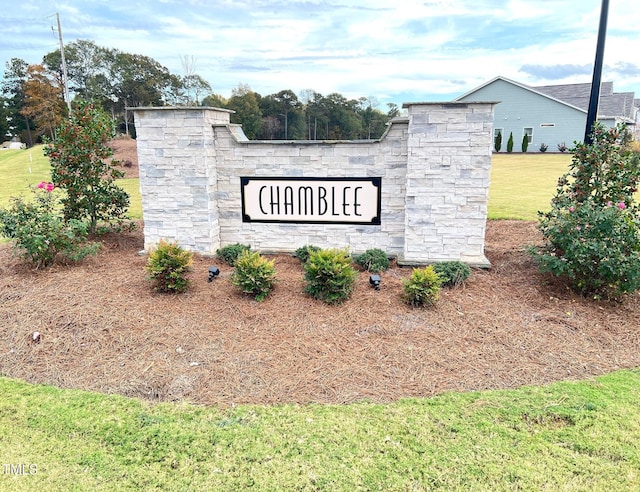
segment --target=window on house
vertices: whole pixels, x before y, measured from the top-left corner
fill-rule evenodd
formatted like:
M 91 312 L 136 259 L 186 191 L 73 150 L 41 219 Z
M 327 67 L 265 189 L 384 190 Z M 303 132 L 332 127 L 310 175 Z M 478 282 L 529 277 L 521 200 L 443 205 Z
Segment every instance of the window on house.
M 533 135 L 533 128 L 531 127 L 527 127 L 523 128 L 523 136 L 527 135 L 528 142 L 529 144 L 532 143 Z
M 503 130 L 502 128 L 494 128 L 494 140 L 500 134 L 504 135 Z

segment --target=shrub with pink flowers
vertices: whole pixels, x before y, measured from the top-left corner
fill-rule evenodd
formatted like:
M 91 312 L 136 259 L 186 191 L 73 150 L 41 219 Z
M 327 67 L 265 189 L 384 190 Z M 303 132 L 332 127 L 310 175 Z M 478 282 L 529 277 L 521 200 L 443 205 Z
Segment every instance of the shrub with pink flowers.
M 557 191 L 551 203 L 551 210 L 546 213 L 539 212 L 539 229 L 544 236 L 545 244 L 539 248 L 533 248 L 532 252 L 542 270 L 567 279 L 571 287 L 579 293 L 597 298 L 619 298 L 624 294 L 640 289 L 640 210 L 634 200 L 640 178 L 640 156 L 629 149 L 628 142 L 628 133 L 622 124 L 609 129 L 596 122 L 593 131 L 591 144 L 578 143 L 574 149 L 569 172 L 559 179 Z
M 77 220 L 64 220 L 61 213 L 62 207 L 58 191 L 52 183 L 46 182 L 41 182 L 33 189 L 34 197 L 28 200 L 22 197 L 12 197 L 10 206 L 5 209 L 0 209 L 0 235 L 9 238 L 20 255 L 37 268 L 50 266 L 59 256 L 72 261 L 79 261 L 88 255 L 96 252 L 101 245 L 87 242 L 87 224 Z

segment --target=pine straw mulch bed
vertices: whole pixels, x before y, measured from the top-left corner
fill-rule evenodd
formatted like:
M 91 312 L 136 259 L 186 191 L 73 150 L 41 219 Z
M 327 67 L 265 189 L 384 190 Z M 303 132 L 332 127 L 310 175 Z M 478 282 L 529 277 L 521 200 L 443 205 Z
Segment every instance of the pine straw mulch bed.
M 233 269 L 209 258 L 196 257 L 192 289 L 184 295 L 153 294 L 143 268 L 147 258 L 136 254 L 143 248 L 141 231 L 106 238 L 106 246 L 98 256 L 75 266 L 57 265 L 48 270 L 32 271 L 13 257 L 7 244 L 0 246 L 0 374 L 33 382 L 166 401 L 180 400 L 204 404 L 344 403 L 366 399 L 384 403 L 403 397 L 426 397 L 445 392 L 519 387 L 568 379 L 582 379 L 616 370 L 640 366 L 640 297 L 637 293 L 618 305 L 587 300 L 573 294 L 560 283 L 538 273 L 523 246 L 540 240 L 534 222 L 489 221 L 485 251 L 493 266 L 489 271 L 475 270 L 465 287 L 443 291 L 436 308 L 412 309 L 401 302 L 402 281 L 412 269 L 394 267 L 384 274 L 380 292 L 369 288 L 367 272 L 360 272 L 353 297 L 341 306 L 328 306 L 303 294 L 303 271 L 297 259 L 284 255 L 275 257 L 279 282 L 273 293 L 261 304 L 239 293 L 227 280 Z M 222 273 L 212 284 L 206 281 L 210 264 L 219 264 Z M 40 343 L 30 341 L 35 330 L 41 333 Z

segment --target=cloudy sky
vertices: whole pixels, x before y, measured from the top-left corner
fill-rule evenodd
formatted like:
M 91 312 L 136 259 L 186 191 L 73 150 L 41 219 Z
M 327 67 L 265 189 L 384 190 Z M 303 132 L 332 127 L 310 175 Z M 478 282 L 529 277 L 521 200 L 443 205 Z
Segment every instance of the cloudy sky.
M 287 88 L 299 93 L 308 88 L 325 95 L 336 91 L 350 98 L 373 97 L 382 105 L 388 102 L 448 101 L 499 75 L 530 85 L 591 82 L 602 1 L 596 0 L 257 0 L 244 2 L 231 0 L 48 0 L 19 0 L 4 8 L 0 40 L 0 61 L 3 65 L 13 57 L 39 64 L 43 55 L 58 48 L 55 14 L 59 12 L 65 44 L 80 39 L 94 41 L 97 45 L 152 57 L 173 73 L 184 75 L 184 59 L 195 61 L 195 71 L 212 85 L 213 91 L 227 98 L 241 82 L 264 96 Z M 636 0 L 611 0 L 609 8 L 603 79 L 613 81 L 615 92 L 634 91 L 640 99 L 640 2 Z

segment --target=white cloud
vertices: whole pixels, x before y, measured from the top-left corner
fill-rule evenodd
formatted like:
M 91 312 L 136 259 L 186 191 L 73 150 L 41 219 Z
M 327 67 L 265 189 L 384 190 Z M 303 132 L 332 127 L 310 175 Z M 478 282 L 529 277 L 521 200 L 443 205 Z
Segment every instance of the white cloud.
M 197 72 L 211 83 L 215 91 L 227 97 L 238 83 L 246 83 L 264 95 L 287 88 L 297 92 L 310 87 L 322 93 L 339 92 L 351 97 L 376 96 L 383 104 L 387 101 L 443 99 L 455 97 L 500 74 L 530 84 L 589 82 L 591 77 L 561 67 L 593 65 L 601 2 L 594 0 L 575 2 L 508 0 L 500 4 L 492 0 L 256 0 L 245 2 L 230 0 L 161 0 L 117 2 L 100 2 L 81 0 L 54 0 L 46 13 L 41 10 L 41 3 L 27 0 L 16 4 L 3 21 L 5 37 L 0 45 L 0 63 L 17 56 L 32 64 L 40 62 L 43 55 L 58 48 L 56 34 L 51 31 L 56 11 L 60 12 L 65 42 L 88 38 L 99 45 L 152 57 L 175 73 L 182 74 L 182 56 L 194 56 Z M 615 90 L 634 90 L 640 98 L 640 81 L 633 68 L 640 49 L 637 21 L 640 17 L 640 1 L 620 0 L 610 3 L 605 56 L 605 75 L 615 76 Z

